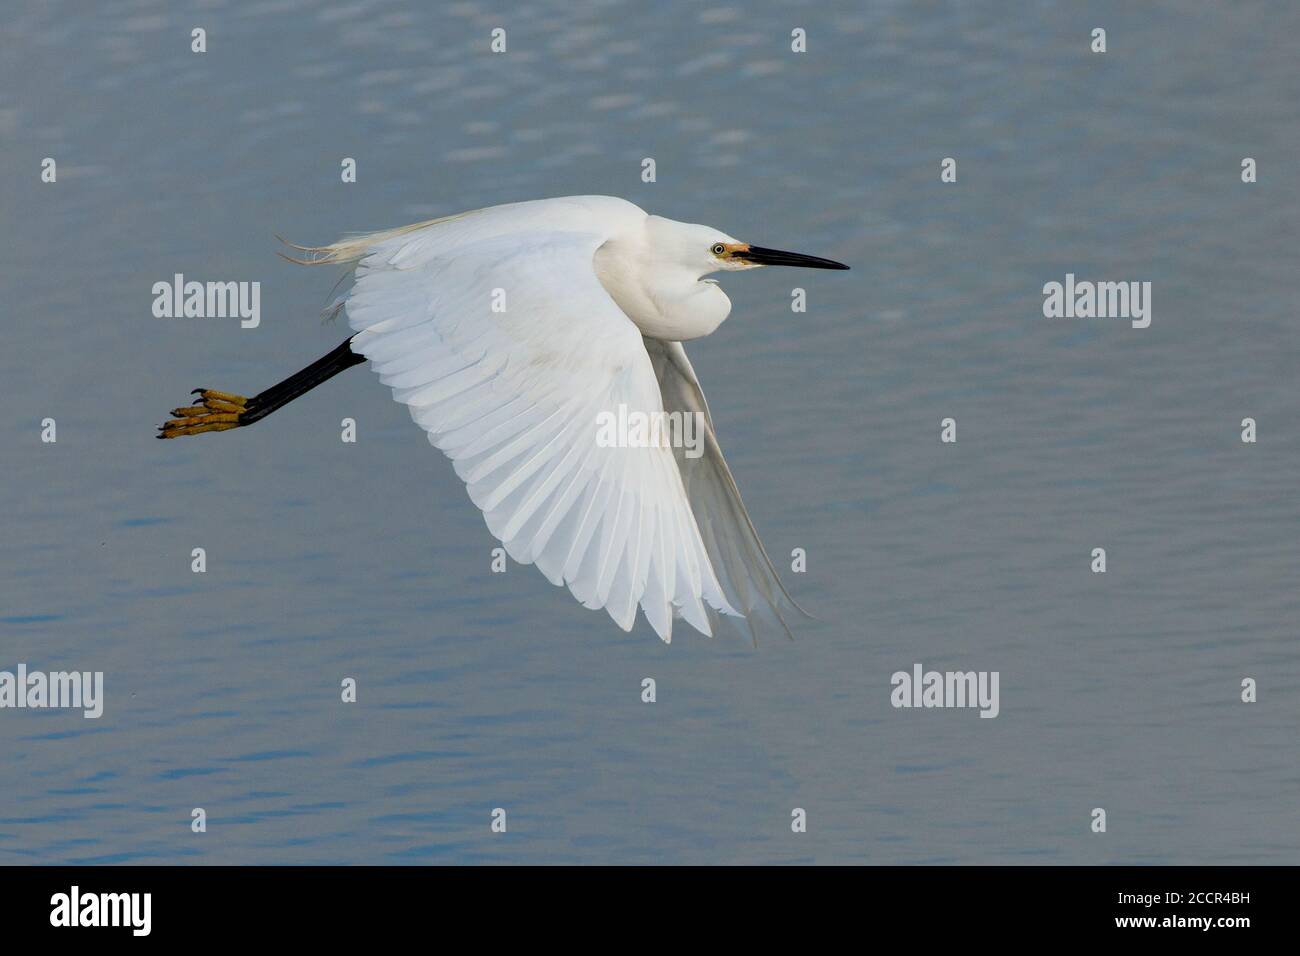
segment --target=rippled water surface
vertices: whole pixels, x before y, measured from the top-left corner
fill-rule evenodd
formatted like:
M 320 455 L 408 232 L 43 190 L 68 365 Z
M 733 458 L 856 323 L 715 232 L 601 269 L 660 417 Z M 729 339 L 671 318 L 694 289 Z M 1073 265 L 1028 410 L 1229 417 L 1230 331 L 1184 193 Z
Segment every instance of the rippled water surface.
M 0 862 L 652 862 L 1083 863 L 1300 862 L 1297 611 L 1296 254 L 1300 104 L 1290 3 L 943 4 L 533 3 L 512 14 L 491 3 L 276 3 L 26 3 L 7 13 L 0 84 L 3 328 L 0 356 L 0 668 L 103 670 L 108 701 L 99 721 L 64 711 L 0 710 Z M 819 619 L 793 642 L 688 633 L 664 647 L 641 620 L 628 636 L 526 567 L 489 574 L 491 538 L 449 466 L 368 371 L 350 371 L 252 430 L 183 442 L 155 442 L 152 426 L 195 385 L 256 391 L 331 349 L 345 332 L 316 318 L 337 275 L 283 263 L 273 234 L 311 243 L 499 202 L 575 193 L 607 193 L 759 243 L 844 259 L 851 273 L 765 271 L 723 279 L 735 309 L 719 333 L 690 347 L 731 464 L 771 553 L 807 549 L 809 570 L 788 583 Z M 1001 716 L 890 707 L 890 675 L 913 665 L 1001 672 Z M 262 324 L 153 318 L 151 285 L 174 275 L 262 282 Z M 1041 287 L 1066 275 L 1153 283 L 1153 324 L 1043 318 Z M 1109 53 L 1088 52 L 1092 27 L 1107 27 Z M 1243 677 L 1259 680 L 1259 704 L 1238 702 Z M 1240 183 L 1241 157 L 1257 158 L 1260 182 Z M 958 183 L 939 183 L 941 158 L 958 159 Z M 1108 810 L 1108 833 L 1089 833 L 1091 808 Z M 489 832 L 492 808 L 508 809 L 508 834 Z M 207 28 L 208 53 L 189 52 L 192 27 Z M 341 418 L 357 419 L 359 442 L 339 442 Z M 342 157 L 358 160 L 357 184 L 339 182 Z M 507 29 L 508 53 L 487 52 L 495 26 Z M 1092 548 L 1107 548 L 1107 574 L 1088 571 Z M 791 833 L 791 807 L 808 810 L 808 833 Z M 957 420 L 957 444 L 938 442 L 943 417 Z M 358 703 L 339 702 L 342 678 L 357 679 Z M 207 810 L 208 833 L 190 833 L 191 808 Z M 58 159 L 57 184 L 39 182 L 45 156 Z M 789 51 L 794 26 L 808 30 L 808 53 Z M 1259 442 L 1240 442 L 1242 418 L 1258 420 Z M 808 312 L 789 310 L 793 285 L 807 289 Z M 57 419 L 57 444 L 40 442 L 41 419 Z M 192 548 L 207 549 L 207 574 L 190 572 Z M 641 703 L 642 678 L 657 679 L 658 703 Z M 656 159 L 657 183 L 640 181 L 642 158 Z

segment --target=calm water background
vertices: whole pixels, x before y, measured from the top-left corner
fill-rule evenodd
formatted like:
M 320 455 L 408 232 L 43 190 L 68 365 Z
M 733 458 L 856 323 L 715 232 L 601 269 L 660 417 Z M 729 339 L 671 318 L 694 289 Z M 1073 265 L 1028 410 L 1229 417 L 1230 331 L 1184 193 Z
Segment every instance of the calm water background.
M 4 348 L 0 348 L 0 668 L 104 670 L 108 703 L 98 722 L 67 711 L 0 711 L 0 862 L 578 862 L 1300 863 L 1297 600 L 1296 256 L 1300 88 L 1294 53 L 1300 13 L 1289 3 L 854 4 L 534 3 L 514 14 L 487 4 L 276 3 L 23 4 L 5 14 L 0 99 Z M 317 319 L 337 274 L 282 263 L 272 233 L 310 243 L 502 201 L 601 192 L 761 243 L 847 260 L 849 274 L 767 271 L 725 280 L 735 311 L 717 335 L 690 348 L 749 508 L 773 555 L 807 548 L 810 571 L 786 579 L 821 620 L 793 642 L 680 634 L 665 648 L 641 620 L 628 636 L 526 567 L 488 574 L 491 539 L 449 466 L 368 371 L 351 371 L 247 433 L 158 443 L 152 428 L 195 385 L 256 392 L 333 347 L 346 332 Z M 891 709 L 889 675 L 918 661 L 930 668 L 1000 670 L 1002 715 Z M 1065 277 L 1153 282 L 1154 324 L 1043 319 L 1041 286 Z M 263 321 L 153 319 L 150 286 L 178 271 L 193 279 L 261 281 Z M 1259 704 L 1237 702 L 1242 677 L 1260 680 Z M 1108 28 L 1110 53 L 1088 52 L 1091 27 Z M 492 27 L 508 29 L 508 54 L 486 52 Z M 509 834 L 488 832 L 492 807 L 509 810 Z M 938 183 L 942 157 L 958 158 L 958 184 Z M 57 186 L 38 182 L 42 157 L 59 160 Z M 1260 183 L 1239 182 L 1241 157 L 1258 159 Z M 791 27 L 808 29 L 809 53 L 789 53 Z M 1091 548 L 1108 549 L 1108 574 L 1088 572 Z M 188 52 L 194 25 L 207 27 L 209 53 Z M 1089 834 L 1089 811 L 1107 809 L 1109 833 Z M 808 289 L 808 313 L 790 313 L 791 286 Z M 357 445 L 338 441 L 343 416 L 360 423 Z M 1238 440 L 1244 416 L 1259 420 L 1259 444 Z M 339 183 L 342 157 L 358 159 L 359 182 Z M 338 701 L 345 675 L 360 683 L 356 706 Z M 808 809 L 808 834 L 789 832 L 793 806 Z M 944 416 L 957 418 L 958 444 L 938 442 Z M 39 442 L 42 418 L 58 420 L 58 444 Z M 209 813 L 206 835 L 189 832 L 191 807 Z M 658 704 L 639 702 L 644 676 L 657 678 Z M 657 159 L 658 183 L 639 181 L 642 157 Z M 202 546 L 210 570 L 191 574 L 190 549 Z

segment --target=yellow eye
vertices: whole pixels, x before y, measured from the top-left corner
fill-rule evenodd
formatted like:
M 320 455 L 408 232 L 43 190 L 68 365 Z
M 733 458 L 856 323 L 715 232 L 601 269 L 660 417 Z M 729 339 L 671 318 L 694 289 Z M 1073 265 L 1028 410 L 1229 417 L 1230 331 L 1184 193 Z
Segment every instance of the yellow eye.
M 722 256 L 726 250 L 724 244 L 720 243 L 715 243 L 711 248 L 712 254 L 716 256 Z

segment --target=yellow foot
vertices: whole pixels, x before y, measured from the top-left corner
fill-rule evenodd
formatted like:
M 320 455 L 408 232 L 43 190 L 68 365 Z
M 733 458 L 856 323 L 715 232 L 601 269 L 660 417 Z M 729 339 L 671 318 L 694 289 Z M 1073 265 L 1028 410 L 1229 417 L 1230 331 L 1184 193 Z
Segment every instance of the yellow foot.
M 194 389 L 191 394 L 197 394 L 204 403 L 215 402 L 237 406 L 241 409 L 246 405 L 249 399 L 243 396 L 210 389 Z
M 231 429 L 240 426 L 239 416 L 246 410 L 248 399 L 243 396 L 207 389 L 196 389 L 192 394 L 199 395 L 200 405 L 176 408 L 171 413 L 175 417 L 161 426 L 157 437 L 165 439 Z

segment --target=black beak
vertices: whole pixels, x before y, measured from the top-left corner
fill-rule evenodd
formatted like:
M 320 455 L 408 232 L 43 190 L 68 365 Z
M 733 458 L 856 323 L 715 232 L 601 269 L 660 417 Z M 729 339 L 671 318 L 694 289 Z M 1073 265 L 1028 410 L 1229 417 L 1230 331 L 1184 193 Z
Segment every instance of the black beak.
M 745 250 L 732 253 L 733 258 L 761 265 L 788 266 L 823 269 L 848 270 L 849 266 L 833 260 L 751 245 Z

